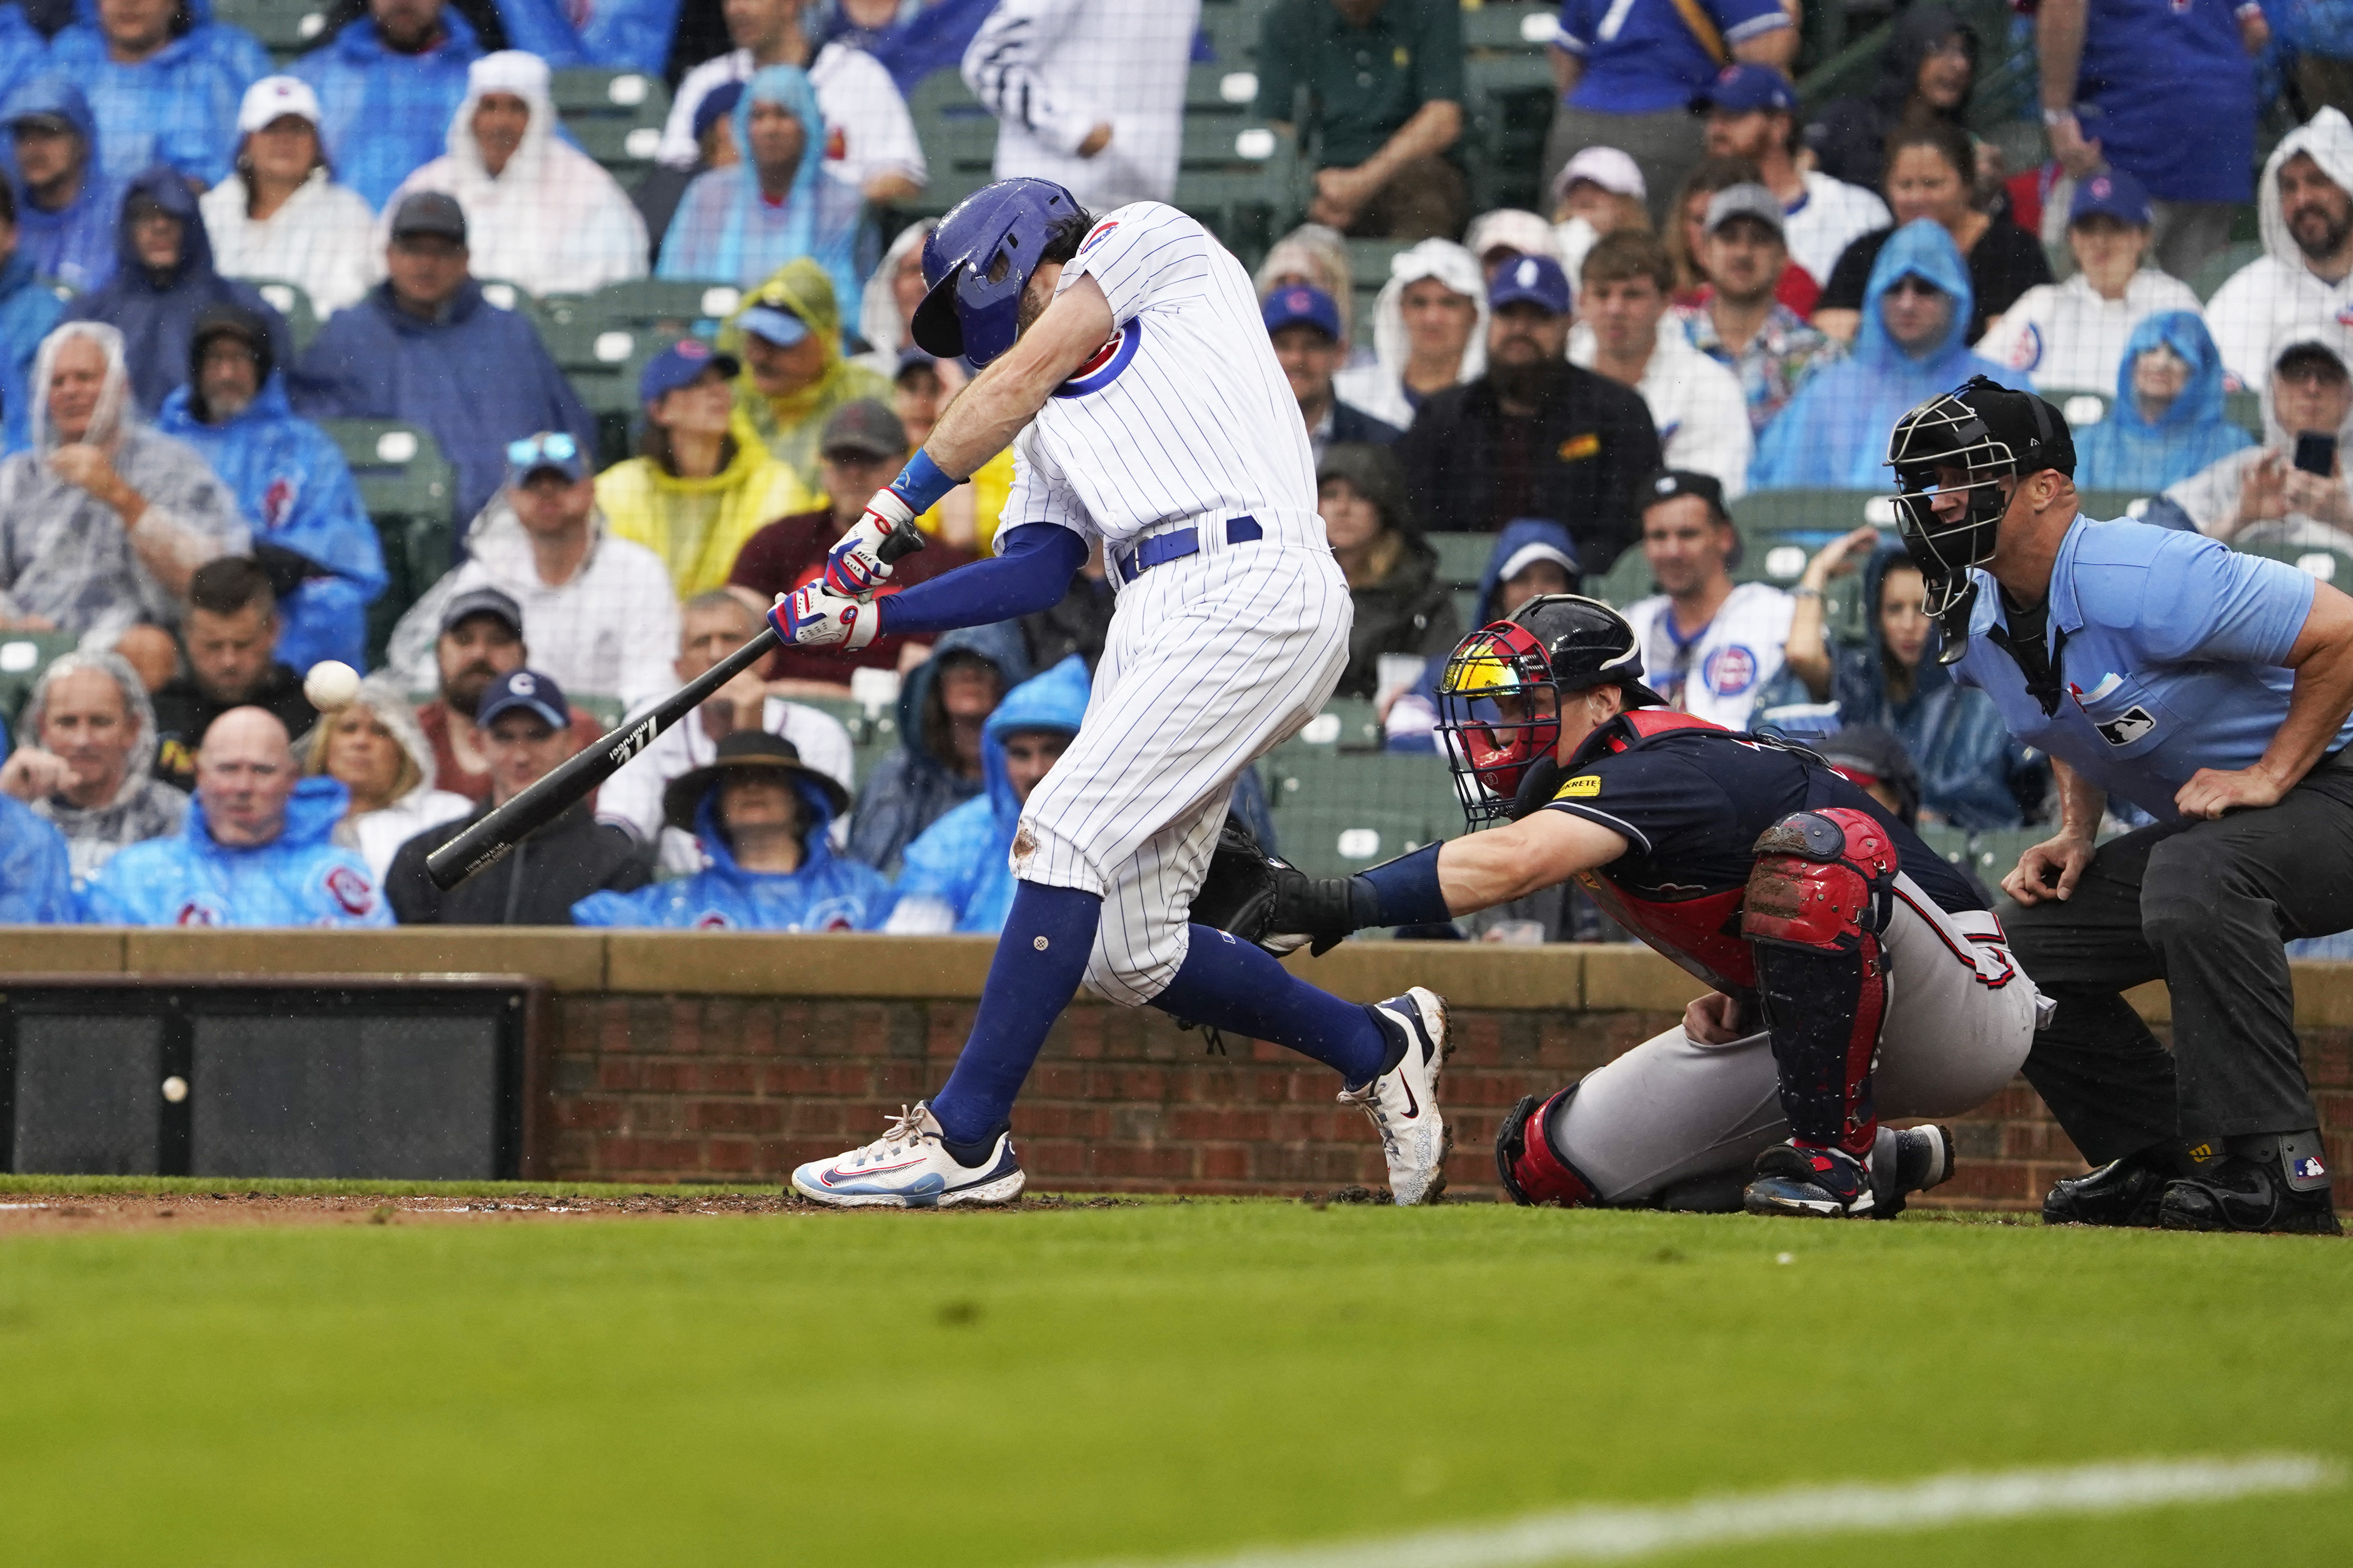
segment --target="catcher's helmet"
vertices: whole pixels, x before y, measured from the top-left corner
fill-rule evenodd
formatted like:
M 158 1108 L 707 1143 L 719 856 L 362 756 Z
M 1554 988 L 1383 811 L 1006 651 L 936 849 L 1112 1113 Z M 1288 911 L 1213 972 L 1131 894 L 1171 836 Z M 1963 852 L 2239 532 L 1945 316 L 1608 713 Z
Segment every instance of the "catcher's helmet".
M 1470 634 L 1450 656 L 1439 683 L 1439 725 L 1466 819 L 1473 829 L 1507 816 L 1530 767 L 1552 755 L 1559 741 L 1559 698 L 1607 683 L 1621 687 L 1626 708 L 1658 705 L 1663 700 L 1641 682 L 1642 661 L 1633 628 L 1615 609 L 1595 599 L 1570 594 L 1531 598 L 1509 617 Z
M 1978 375 L 1959 387 L 1915 406 L 1898 420 L 1891 435 L 1886 462 L 1895 469 L 1899 489 L 1893 500 L 1905 546 L 1928 583 L 1926 611 L 1941 619 L 1965 607 L 1974 590 L 1968 570 L 1992 558 L 2006 502 L 1999 480 L 2053 468 L 2072 475 L 2074 462 L 2072 437 L 2061 413 L 2037 395 L 2007 388 Z M 1937 496 L 1963 493 L 1965 505 L 1953 518 L 1939 516 L 1934 506 Z M 1957 658 L 1966 644 L 1966 626 L 1960 637 L 1947 636 L 1947 650 Z M 1939 484 L 1939 468 L 1961 471 L 1959 483 Z
M 926 352 L 942 358 L 963 356 L 977 366 L 985 366 L 1009 348 L 1016 339 L 1019 300 L 1054 232 L 1071 224 L 1082 232 L 1092 221 L 1070 191 L 1054 182 L 1027 177 L 999 180 L 978 190 L 952 209 L 925 240 L 921 259 L 928 291 L 911 321 L 914 342 Z

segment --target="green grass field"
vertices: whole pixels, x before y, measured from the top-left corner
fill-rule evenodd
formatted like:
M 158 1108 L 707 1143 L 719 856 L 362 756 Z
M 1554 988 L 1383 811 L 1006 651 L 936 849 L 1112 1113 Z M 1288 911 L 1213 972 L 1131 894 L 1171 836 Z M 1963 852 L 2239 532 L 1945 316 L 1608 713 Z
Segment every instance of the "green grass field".
M 2328 1240 L 2084 1233 L 1924 1216 L 1852 1226 L 1645 1215 L 1193 1202 L 990 1214 L 768 1216 L 207 1226 L 0 1237 L 0 1528 L 9 1563 L 1075 1564 L 1346 1541 L 1588 1503 L 1646 1504 L 1804 1482 L 1905 1481 L 1957 1470 L 2273 1452 L 2353 1459 L 2353 1248 Z M 2353 1495 L 2339 1483 L 2297 1495 L 1648 1557 L 1646 1563 L 1814 1563 L 1894 1547 L 1913 1564 L 2327 1563 L 2353 1557 Z

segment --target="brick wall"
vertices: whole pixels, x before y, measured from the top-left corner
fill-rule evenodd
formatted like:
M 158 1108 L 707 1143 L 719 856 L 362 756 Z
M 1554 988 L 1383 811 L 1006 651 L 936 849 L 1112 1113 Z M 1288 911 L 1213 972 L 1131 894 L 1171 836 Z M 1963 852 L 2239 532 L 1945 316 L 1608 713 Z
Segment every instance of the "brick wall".
M 968 1026 L 994 945 L 983 939 L 406 928 L 378 931 L 121 930 L 114 928 L 12 928 L 0 940 L 0 984 L 9 974 L 183 976 L 526 976 L 549 989 L 533 1176 L 777 1184 L 798 1161 L 827 1156 L 879 1133 L 885 1116 L 944 1082 Z M 1219 1058 L 1159 1015 L 1082 1004 L 1057 1024 L 1017 1114 L 1019 1148 L 1032 1177 L 1046 1188 L 1289 1194 L 1383 1182 L 1377 1149 L 1362 1113 L 1334 1104 L 1329 1070 L 1244 1040 Z M 1425 984 L 1449 996 L 1459 1033 L 1444 1097 L 1458 1136 L 1450 1181 L 1463 1194 L 1494 1194 L 1491 1142 L 1498 1115 L 1521 1095 L 1557 1088 L 1673 1023 L 1695 988 L 1690 978 L 1643 949 L 1352 942 L 1293 967 L 1338 994 L 1366 1002 Z M 2022 1080 L 1956 1125 L 1963 1164 L 1940 1201 L 2032 1208 L 2051 1182 L 2083 1166 Z M 2337 1170 L 2353 1172 L 2353 964 L 2295 964 L 2296 1019 Z M 2161 1035 L 2168 1015 L 2164 992 L 2150 986 L 2132 998 Z
M 608 1181 L 782 1181 L 797 1162 L 828 1156 L 880 1132 L 885 1116 L 944 1082 L 971 1019 L 970 1004 L 574 996 L 564 1000 L 554 1068 L 554 1175 Z M 1058 1024 L 1017 1110 L 1017 1144 L 1034 1184 L 1060 1189 L 1284 1194 L 1385 1180 L 1370 1127 L 1359 1110 L 1334 1103 L 1331 1073 L 1262 1043 L 1228 1040 L 1229 1056 L 1206 1055 L 1200 1035 L 1180 1033 L 1161 1016 L 1087 1005 Z M 1671 1012 L 1623 1011 L 1576 1014 L 1466 1008 L 1455 1014 L 1459 1045 L 1445 1079 L 1445 1106 L 1458 1131 L 1449 1184 L 1457 1194 L 1498 1197 L 1490 1152 L 1499 1115 L 1523 1094 L 1546 1091 L 1596 1068 L 1675 1021 Z M 1962 1166 L 1936 1201 L 1968 1206 L 2035 1208 L 2050 1184 L 2085 1167 L 2023 1079 L 1954 1126 Z M 2306 1036 L 2306 1061 L 2331 1125 L 2335 1168 L 2353 1167 L 2353 1033 L 2325 1029 Z

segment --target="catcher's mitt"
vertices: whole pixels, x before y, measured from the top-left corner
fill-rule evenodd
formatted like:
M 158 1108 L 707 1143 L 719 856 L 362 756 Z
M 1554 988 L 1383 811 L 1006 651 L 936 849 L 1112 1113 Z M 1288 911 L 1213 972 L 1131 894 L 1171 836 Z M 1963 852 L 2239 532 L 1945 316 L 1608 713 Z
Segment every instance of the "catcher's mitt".
M 1219 929 L 1282 958 L 1312 942 L 1318 956 L 1352 931 L 1349 879 L 1313 879 L 1262 849 L 1244 820 L 1229 813 L 1190 910 L 1190 921 Z

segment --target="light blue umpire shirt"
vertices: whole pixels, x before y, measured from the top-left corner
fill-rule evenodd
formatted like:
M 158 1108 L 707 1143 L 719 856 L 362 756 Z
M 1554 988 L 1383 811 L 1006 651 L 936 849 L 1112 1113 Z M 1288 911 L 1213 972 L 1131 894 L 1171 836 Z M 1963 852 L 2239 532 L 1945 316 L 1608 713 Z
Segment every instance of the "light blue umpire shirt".
M 2316 589 L 2312 577 L 2289 564 L 2239 552 L 2201 535 L 2128 521 L 2097 521 L 2079 514 L 2061 543 L 2050 584 L 2046 643 L 2063 687 L 2055 712 L 2046 715 L 2013 657 L 1989 638 L 1989 628 L 2007 625 L 1996 582 L 1980 569 L 1967 652 L 1952 669 L 1956 681 L 1988 691 L 2013 735 L 2045 751 L 2112 795 L 2130 801 L 2160 821 L 2176 821 L 2175 794 L 2199 769 L 2238 770 L 2258 762 L 2286 714 L 2295 674 L 2284 664 L 2307 616 Z M 2353 719 L 2348 719 L 2329 750 L 2353 741 Z

